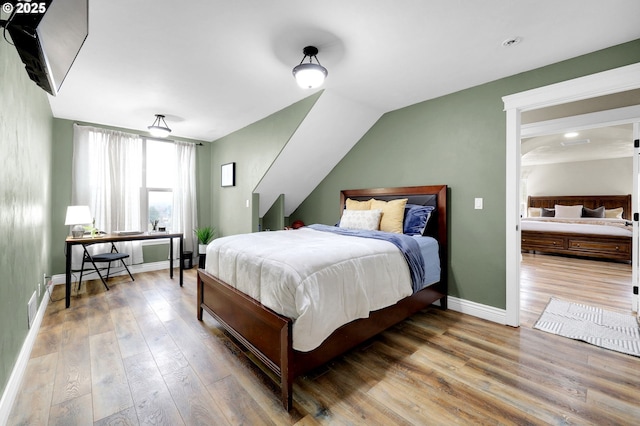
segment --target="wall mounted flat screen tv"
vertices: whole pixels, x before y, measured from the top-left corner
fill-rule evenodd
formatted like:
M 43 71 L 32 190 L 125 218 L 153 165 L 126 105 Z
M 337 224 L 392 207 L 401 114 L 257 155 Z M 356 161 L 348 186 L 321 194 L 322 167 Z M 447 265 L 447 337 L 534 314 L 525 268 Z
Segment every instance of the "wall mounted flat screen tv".
M 55 97 L 59 91 L 62 84 L 88 35 L 88 0 L 45 0 L 28 2 L 11 2 L 14 6 L 13 12 L 4 24 L 18 52 L 30 78 L 46 91 Z

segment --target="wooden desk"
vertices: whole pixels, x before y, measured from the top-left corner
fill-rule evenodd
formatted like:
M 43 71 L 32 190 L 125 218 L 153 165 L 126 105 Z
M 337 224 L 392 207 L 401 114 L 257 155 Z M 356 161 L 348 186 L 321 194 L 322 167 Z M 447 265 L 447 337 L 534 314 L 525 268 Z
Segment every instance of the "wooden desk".
M 179 284 L 183 287 L 183 267 L 182 254 L 184 250 L 184 237 L 182 233 L 158 233 L 146 233 L 131 235 L 101 234 L 94 238 L 85 236 L 80 238 L 67 237 L 65 253 L 66 257 L 66 281 L 65 285 L 66 299 L 66 308 L 70 307 L 71 293 L 71 281 L 72 247 L 75 245 L 81 245 L 84 247 L 99 243 L 121 242 L 141 240 L 169 239 L 170 243 L 170 278 L 173 278 L 173 239 L 179 238 Z

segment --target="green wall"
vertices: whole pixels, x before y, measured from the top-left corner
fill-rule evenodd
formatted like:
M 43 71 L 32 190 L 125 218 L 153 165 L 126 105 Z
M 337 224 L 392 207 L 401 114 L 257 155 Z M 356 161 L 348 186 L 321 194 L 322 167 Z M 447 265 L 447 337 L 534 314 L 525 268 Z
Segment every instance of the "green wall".
M 53 141 L 55 148 L 52 159 L 53 169 L 52 177 L 53 187 L 53 199 L 51 209 L 52 237 L 51 242 L 51 274 L 64 274 L 65 268 L 64 241 L 69 232 L 69 227 L 64 225 L 66 209 L 71 202 L 72 161 L 73 147 L 73 127 L 74 121 L 55 118 L 53 122 Z M 198 223 L 204 226 L 210 224 L 211 195 L 211 143 L 205 143 L 197 147 L 196 156 L 198 203 Z M 169 248 L 169 243 L 151 246 L 143 248 L 143 256 L 146 263 L 166 260 Z M 144 134 L 135 130 L 118 128 L 88 123 L 81 123 L 93 126 L 118 130 L 131 133 Z M 201 141 L 179 138 L 172 139 L 196 143 L 200 143 Z
M 336 223 L 339 215 L 338 202 L 340 189 L 435 184 L 450 185 L 449 250 L 450 267 L 449 274 L 450 295 L 498 308 L 506 307 L 506 259 L 505 244 L 506 154 L 505 143 L 506 125 L 502 96 L 634 63 L 640 62 L 640 40 L 632 42 L 465 90 L 387 113 L 377 122 L 291 216 L 291 220 L 301 219 L 306 223 Z M 474 210 L 475 197 L 484 197 L 484 210 Z
M 222 236 L 257 231 L 258 225 L 256 197 L 253 191 L 317 100 L 322 92 L 318 92 L 282 110 L 246 127 L 213 142 L 211 151 L 212 183 L 212 200 L 215 200 L 211 209 L 211 220 L 218 232 L 217 236 Z M 236 187 L 220 187 L 220 165 L 231 162 L 236 162 Z M 250 206 L 245 205 L 248 199 Z
M 52 195 L 51 176 L 52 140 L 51 136 L 52 116 L 46 94 L 30 80 L 13 46 L 4 41 L 0 43 L 0 153 L 0 236 L 0 351 L 0 389 L 3 393 L 28 332 L 27 311 L 28 301 L 39 284 L 44 284 L 43 273 L 50 273 L 50 245 L 51 231 L 50 208 Z M 39 302 L 47 293 L 42 289 Z

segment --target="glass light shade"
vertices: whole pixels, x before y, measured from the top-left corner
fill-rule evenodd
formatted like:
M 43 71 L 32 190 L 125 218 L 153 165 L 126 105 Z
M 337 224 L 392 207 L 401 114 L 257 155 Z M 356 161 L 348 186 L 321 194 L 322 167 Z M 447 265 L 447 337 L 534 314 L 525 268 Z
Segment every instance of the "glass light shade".
M 86 225 L 92 223 L 93 219 L 88 206 L 68 206 L 67 209 L 65 221 L 65 225 L 73 225 L 72 231 L 72 235 L 75 239 L 83 236 L 84 230 L 82 225 Z
M 154 122 L 148 128 L 152 136 L 156 137 L 165 138 L 170 134 L 171 130 L 167 125 L 165 121 L 165 116 L 161 114 L 156 114 Z
M 157 137 L 163 138 L 167 137 L 170 133 L 172 131 L 168 128 L 159 126 L 148 126 L 149 131 L 152 136 Z
M 316 88 L 322 85 L 328 73 L 325 67 L 318 64 L 310 63 L 303 63 L 293 68 L 293 74 L 298 84 L 302 88 L 309 89 Z

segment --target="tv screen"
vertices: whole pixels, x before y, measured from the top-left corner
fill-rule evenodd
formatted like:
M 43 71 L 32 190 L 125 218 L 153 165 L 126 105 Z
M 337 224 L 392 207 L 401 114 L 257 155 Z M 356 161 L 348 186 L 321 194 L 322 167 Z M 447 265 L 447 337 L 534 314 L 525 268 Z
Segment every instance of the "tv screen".
M 10 2 L 15 6 L 12 14 L 6 23 L 6 27 L 31 79 L 47 92 L 55 96 L 58 92 L 84 42 L 88 35 L 88 0 L 46 0 L 39 2 Z

